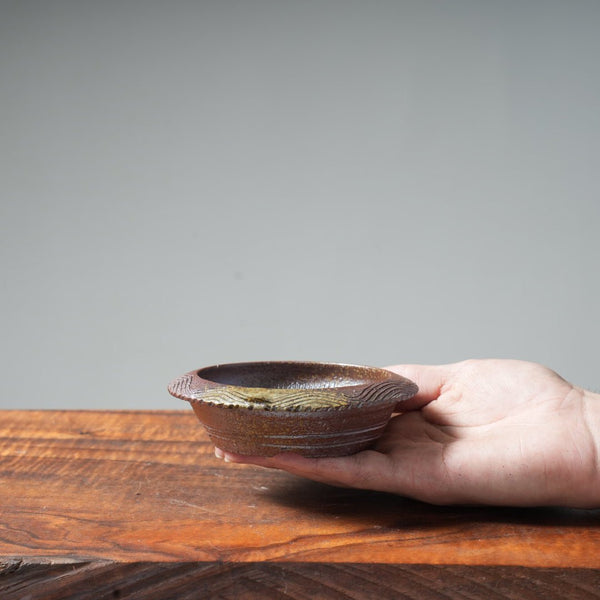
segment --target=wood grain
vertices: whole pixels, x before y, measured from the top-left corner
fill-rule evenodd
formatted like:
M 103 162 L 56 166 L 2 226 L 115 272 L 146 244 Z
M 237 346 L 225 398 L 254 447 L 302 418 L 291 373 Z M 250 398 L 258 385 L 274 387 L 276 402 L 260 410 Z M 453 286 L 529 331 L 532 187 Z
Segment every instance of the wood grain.
M 431 506 L 386 494 L 335 488 L 299 479 L 283 472 L 223 463 L 214 458 L 211 443 L 191 412 L 2 411 L 0 415 L 0 598 L 83 597 L 94 587 L 94 598 L 137 597 L 188 597 L 171 591 L 162 596 L 148 595 L 150 589 L 206 589 L 209 597 L 236 598 L 372 597 L 367 590 L 378 588 L 380 597 L 435 598 L 534 598 L 543 589 L 545 598 L 597 598 L 600 563 L 600 511 L 551 509 L 447 508 Z M 38 590 L 63 590 L 66 596 L 36 596 Z M 550 588 L 563 591 L 553 597 Z

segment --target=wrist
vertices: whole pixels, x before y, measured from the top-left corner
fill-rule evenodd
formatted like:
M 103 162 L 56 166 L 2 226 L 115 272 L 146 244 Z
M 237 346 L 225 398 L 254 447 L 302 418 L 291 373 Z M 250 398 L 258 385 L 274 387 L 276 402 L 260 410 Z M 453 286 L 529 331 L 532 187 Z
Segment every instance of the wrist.
M 589 438 L 591 463 L 590 470 L 590 478 L 585 487 L 583 496 L 587 508 L 600 508 L 600 394 L 582 389 L 582 412 Z

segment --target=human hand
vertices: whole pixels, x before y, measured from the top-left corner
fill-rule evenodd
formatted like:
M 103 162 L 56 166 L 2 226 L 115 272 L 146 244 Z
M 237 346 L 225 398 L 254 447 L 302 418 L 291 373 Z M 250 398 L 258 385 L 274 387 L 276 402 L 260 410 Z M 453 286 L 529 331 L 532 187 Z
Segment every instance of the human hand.
M 282 454 L 272 457 L 240 456 L 215 449 L 216 456 L 230 462 L 245 463 L 280 469 L 311 479 L 334 485 L 391 492 L 436 504 L 483 504 L 525 506 L 558 505 L 589 508 L 600 507 L 600 396 L 572 385 L 550 370 L 537 364 L 511 360 L 471 360 L 443 366 L 399 365 L 387 368 L 417 382 L 420 391 L 413 402 L 422 404 L 420 409 L 400 414 L 392 418 L 385 432 L 372 449 L 350 456 L 334 458 L 307 458 L 293 454 Z

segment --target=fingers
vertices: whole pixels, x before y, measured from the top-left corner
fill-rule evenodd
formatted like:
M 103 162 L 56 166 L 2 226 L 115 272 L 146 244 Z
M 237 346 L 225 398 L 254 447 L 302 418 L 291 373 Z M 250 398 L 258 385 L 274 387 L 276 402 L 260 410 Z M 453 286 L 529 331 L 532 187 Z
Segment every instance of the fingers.
M 384 491 L 391 471 L 393 467 L 389 458 L 384 454 L 370 450 L 364 451 L 354 455 L 331 458 L 307 458 L 293 453 L 284 453 L 271 457 L 247 456 L 225 452 L 217 448 L 215 452 L 216 458 L 221 458 L 228 462 L 248 464 L 284 470 L 290 473 L 316 481 L 342 487 L 351 487 Z

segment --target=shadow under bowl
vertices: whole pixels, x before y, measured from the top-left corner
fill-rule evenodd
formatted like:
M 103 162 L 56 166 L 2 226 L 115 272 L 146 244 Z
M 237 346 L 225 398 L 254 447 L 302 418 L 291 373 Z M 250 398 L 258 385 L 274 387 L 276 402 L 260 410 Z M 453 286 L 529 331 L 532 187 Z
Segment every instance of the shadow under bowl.
M 381 368 L 333 363 L 278 361 L 223 364 L 192 371 L 172 381 L 168 388 L 169 393 L 190 403 L 198 419 L 204 426 L 212 442 L 222 450 L 243 455 L 270 456 L 284 452 L 293 452 L 309 457 L 338 456 L 353 454 L 369 447 L 380 437 L 397 405 L 417 394 L 418 389 L 415 383 L 401 376 Z

